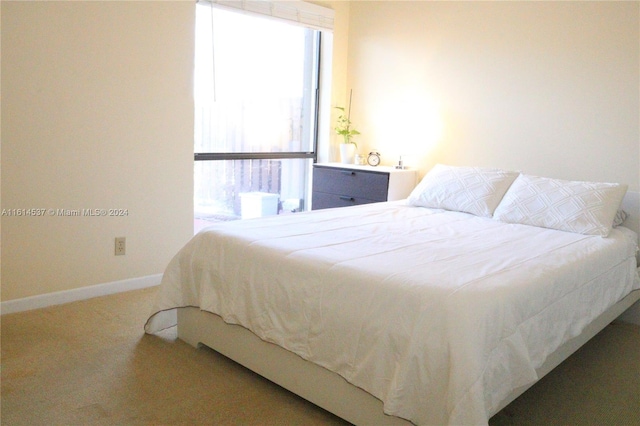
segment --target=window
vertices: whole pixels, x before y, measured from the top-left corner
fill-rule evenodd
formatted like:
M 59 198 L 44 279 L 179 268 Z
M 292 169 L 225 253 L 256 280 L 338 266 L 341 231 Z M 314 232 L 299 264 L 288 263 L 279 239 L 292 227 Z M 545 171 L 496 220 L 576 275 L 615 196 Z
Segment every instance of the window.
M 199 3 L 196 8 L 196 49 L 194 81 L 195 123 L 194 211 L 196 232 L 209 221 L 230 220 L 303 211 L 308 206 L 311 166 L 316 156 L 321 32 L 314 29 L 252 14 L 247 14 Z M 266 2 L 235 2 L 239 4 L 270 4 Z

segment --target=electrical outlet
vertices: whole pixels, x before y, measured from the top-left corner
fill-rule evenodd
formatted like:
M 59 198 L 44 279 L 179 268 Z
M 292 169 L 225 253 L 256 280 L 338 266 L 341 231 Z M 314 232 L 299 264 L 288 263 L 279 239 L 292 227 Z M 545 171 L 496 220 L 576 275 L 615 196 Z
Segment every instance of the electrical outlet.
M 115 240 L 115 255 L 125 255 L 126 249 L 126 238 L 124 237 L 116 237 Z

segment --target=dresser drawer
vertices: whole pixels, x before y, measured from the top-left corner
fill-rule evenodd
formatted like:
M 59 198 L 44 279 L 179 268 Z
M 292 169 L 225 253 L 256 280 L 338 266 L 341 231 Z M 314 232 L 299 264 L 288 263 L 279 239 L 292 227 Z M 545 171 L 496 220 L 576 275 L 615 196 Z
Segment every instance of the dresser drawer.
M 345 207 L 378 202 L 381 200 L 373 200 L 360 197 L 345 196 L 317 191 L 313 191 L 312 196 L 312 205 L 314 210 L 337 207 Z
M 389 178 L 389 173 L 380 173 L 368 171 L 322 167 L 314 168 L 313 184 L 314 200 L 316 191 L 317 192 L 350 198 L 368 200 L 361 203 L 380 201 L 387 201 Z M 314 205 L 316 201 L 312 201 Z

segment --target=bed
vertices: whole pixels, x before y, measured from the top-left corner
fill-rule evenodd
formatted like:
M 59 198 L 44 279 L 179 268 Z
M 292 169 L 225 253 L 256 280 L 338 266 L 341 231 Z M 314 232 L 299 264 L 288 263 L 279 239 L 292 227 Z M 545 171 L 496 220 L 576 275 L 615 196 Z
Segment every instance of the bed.
M 204 344 L 306 399 L 355 424 L 482 424 L 640 299 L 637 260 L 639 193 L 626 193 L 626 185 L 565 181 L 493 169 L 436 165 L 406 200 L 217 224 L 202 230 L 173 258 L 166 270 L 145 332 L 152 333 L 177 324 L 179 337 L 194 346 Z

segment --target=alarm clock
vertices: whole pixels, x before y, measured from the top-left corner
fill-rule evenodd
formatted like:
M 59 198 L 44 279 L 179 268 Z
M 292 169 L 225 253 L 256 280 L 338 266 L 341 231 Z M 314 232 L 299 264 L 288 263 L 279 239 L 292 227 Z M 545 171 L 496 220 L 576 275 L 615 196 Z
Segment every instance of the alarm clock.
M 371 151 L 373 152 L 370 152 L 367 159 L 367 163 L 371 166 L 378 166 L 380 163 L 380 154 L 377 152 Z

